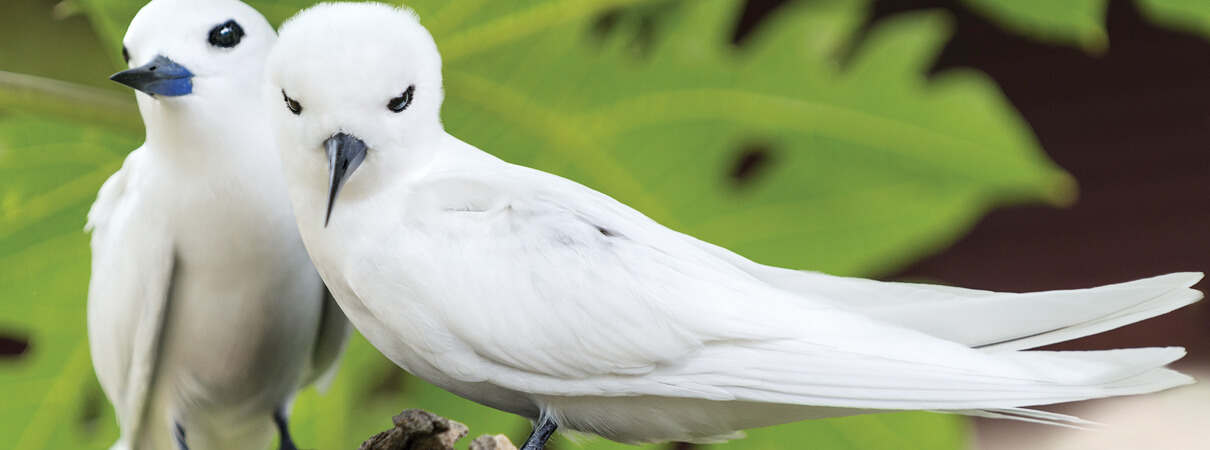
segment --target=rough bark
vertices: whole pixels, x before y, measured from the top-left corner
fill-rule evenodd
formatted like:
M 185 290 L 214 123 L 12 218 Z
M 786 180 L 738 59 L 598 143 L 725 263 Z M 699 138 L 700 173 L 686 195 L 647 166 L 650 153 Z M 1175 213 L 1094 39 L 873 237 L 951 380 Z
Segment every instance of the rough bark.
M 456 442 L 469 433 L 468 428 L 462 424 L 419 409 L 405 410 L 393 417 L 394 428 L 380 433 L 362 443 L 358 450 L 453 450 Z M 469 450 L 516 450 L 515 446 L 503 435 L 481 435 L 470 444 Z

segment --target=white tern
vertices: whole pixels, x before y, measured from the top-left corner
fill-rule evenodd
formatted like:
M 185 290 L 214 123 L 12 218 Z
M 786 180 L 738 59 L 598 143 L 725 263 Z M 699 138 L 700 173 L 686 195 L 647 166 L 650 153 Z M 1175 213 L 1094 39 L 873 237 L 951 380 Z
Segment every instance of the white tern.
M 1111 396 L 1152 392 L 1192 382 L 1191 378 L 1162 367 L 1184 355 L 1182 348 L 1148 348 L 1084 352 L 1022 351 L 1098 332 L 1161 314 L 1202 298 L 1191 286 L 1202 274 L 1180 273 L 1086 290 L 1014 294 L 848 278 L 763 266 L 719 247 L 669 229 L 608 196 L 558 176 L 507 163 L 447 134 L 438 118 L 443 96 L 440 56 L 434 40 L 410 10 L 372 3 L 314 5 L 286 22 L 268 61 L 266 94 L 301 234 L 316 267 L 353 323 L 373 345 L 402 368 L 459 396 L 533 420 L 537 428 L 522 448 L 537 450 L 557 428 L 593 434 L 624 443 L 675 441 L 716 442 L 738 437 L 739 430 L 800 420 L 897 410 L 925 410 L 1046 422 L 1081 423 L 1080 419 L 1023 407 Z
M 282 449 L 294 449 L 285 424 L 294 392 L 312 381 L 325 381 L 334 373 L 350 327 L 309 260 L 299 236 L 261 94 L 265 57 L 277 38 L 272 26 L 253 8 L 234 0 L 154 0 L 138 12 L 125 35 L 123 53 L 131 67 L 111 78 L 134 89 L 146 127 L 146 143 L 129 154 L 120 170 L 103 185 L 88 215 L 93 255 L 88 304 L 88 333 L 93 364 L 103 390 L 115 408 L 121 432 L 114 449 L 263 449 L 271 444 L 276 427 Z

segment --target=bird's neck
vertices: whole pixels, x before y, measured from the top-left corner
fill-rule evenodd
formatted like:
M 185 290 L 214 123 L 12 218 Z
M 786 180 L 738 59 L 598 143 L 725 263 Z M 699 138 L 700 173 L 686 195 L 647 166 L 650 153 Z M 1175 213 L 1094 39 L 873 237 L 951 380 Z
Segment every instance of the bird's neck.
M 275 156 L 269 129 L 263 114 L 259 114 L 261 106 L 257 102 L 237 97 L 200 101 L 203 99 L 147 99 L 139 102 L 146 126 L 146 145 L 157 150 L 165 159 L 187 166 L 207 166 L 237 161 L 246 162 L 248 157 L 265 156 Z

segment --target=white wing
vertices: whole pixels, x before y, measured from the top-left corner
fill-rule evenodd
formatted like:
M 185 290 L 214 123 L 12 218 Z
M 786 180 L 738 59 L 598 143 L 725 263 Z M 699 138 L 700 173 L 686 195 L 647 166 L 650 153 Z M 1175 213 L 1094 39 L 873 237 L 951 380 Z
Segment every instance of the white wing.
M 105 183 L 88 215 L 89 222 L 85 229 L 91 230 L 92 264 L 87 312 L 90 349 L 95 370 L 104 391 L 117 410 L 125 441 L 129 444 L 139 436 L 150 384 L 153 379 L 164 316 L 172 284 L 174 260 L 171 242 L 164 233 L 165 227 L 156 223 L 156 213 L 139 207 L 142 192 L 139 188 L 142 149 L 137 149 L 128 156 L 122 168 Z
M 357 294 L 384 323 L 401 325 L 391 330 L 443 373 L 465 382 L 486 381 L 531 394 L 604 396 L 647 395 L 883 409 L 996 409 L 1158 389 L 1186 382 L 1188 378 L 1167 370 L 1152 370 L 1183 355 L 1181 349 L 1149 349 L 1064 356 L 1043 352 L 994 355 L 855 313 L 813 296 L 792 294 L 761 281 L 729 261 L 600 193 L 551 175 L 515 166 L 471 167 L 465 164 L 446 173 L 433 173 L 413 188 L 406 208 L 417 223 L 405 223 L 385 247 L 378 240 L 358 255 L 369 255 L 348 272 Z M 461 305 L 456 299 L 476 299 L 472 305 Z M 399 286 L 412 290 L 401 298 Z M 381 283 L 384 276 L 399 283 Z
M 304 378 L 303 386 L 314 383 L 321 392 L 326 391 L 335 377 L 339 367 L 340 360 L 351 332 L 351 325 L 325 285 L 323 297 L 323 303 L 320 322 L 320 328 L 312 354 L 310 369 Z

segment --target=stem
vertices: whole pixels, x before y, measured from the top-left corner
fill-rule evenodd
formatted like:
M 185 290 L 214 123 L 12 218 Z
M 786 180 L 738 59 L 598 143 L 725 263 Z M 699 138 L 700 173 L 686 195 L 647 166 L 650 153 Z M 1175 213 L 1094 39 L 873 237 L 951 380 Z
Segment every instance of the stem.
M 98 125 L 122 128 L 127 131 L 138 133 L 144 128 L 135 103 L 127 96 L 95 88 L 52 79 L 23 74 L 0 71 L 0 110 L 19 111 L 85 122 Z

